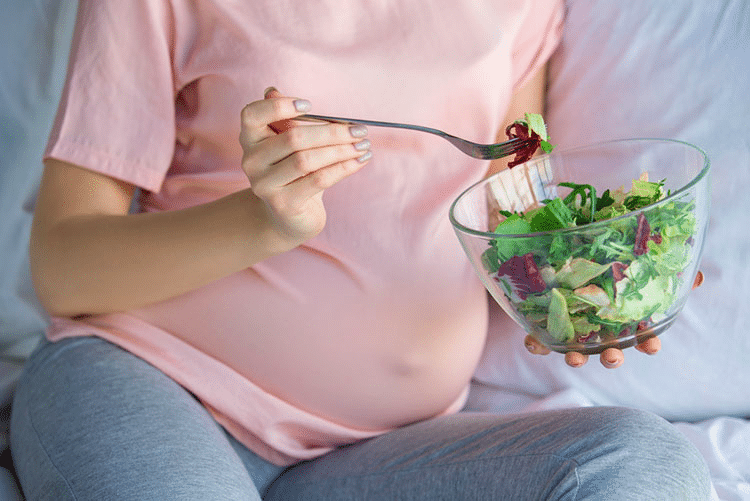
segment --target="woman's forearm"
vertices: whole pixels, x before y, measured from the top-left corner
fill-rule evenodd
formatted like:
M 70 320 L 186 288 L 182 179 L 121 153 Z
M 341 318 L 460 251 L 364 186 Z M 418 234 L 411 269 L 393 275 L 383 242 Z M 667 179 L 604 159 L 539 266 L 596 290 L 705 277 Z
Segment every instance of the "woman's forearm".
M 129 215 L 85 214 L 73 216 L 33 232 L 31 253 L 33 278 L 41 301 L 52 316 L 69 316 L 114 312 L 142 306 L 182 294 L 246 268 L 263 259 L 280 251 L 269 225 L 263 203 L 247 189 L 204 205 L 175 211 Z
M 324 124 L 290 128 L 281 132 L 276 125 L 292 119 L 309 110 L 309 101 L 283 96 L 271 88 L 263 99 L 249 104 L 242 110 L 240 140 L 243 151 L 241 167 L 252 187 L 209 203 L 180 210 L 132 215 L 127 214 L 135 187 L 126 180 L 54 158 L 46 159 L 31 234 L 31 271 L 39 300 L 53 316 L 73 316 L 121 311 L 144 306 L 180 295 L 247 268 L 268 257 L 284 252 L 317 235 L 325 225 L 326 215 L 322 196 L 324 190 L 361 169 L 369 159 L 369 141 L 364 140 L 366 129 L 345 124 Z

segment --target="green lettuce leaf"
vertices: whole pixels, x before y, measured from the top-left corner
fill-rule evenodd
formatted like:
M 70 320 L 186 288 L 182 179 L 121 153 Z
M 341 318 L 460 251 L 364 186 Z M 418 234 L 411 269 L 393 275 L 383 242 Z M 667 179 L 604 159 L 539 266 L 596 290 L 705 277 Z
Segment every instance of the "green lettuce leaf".
M 525 113 L 524 117 L 527 125 L 529 129 L 539 135 L 542 140 L 546 142 L 549 139 L 547 134 L 546 125 L 543 118 L 540 114 L 530 113 Z
M 609 269 L 612 264 L 601 264 L 582 258 L 573 258 L 558 270 L 555 276 L 555 281 L 562 286 L 571 289 L 576 289 L 583 286 Z
M 570 318 L 568 311 L 567 303 L 562 293 L 554 287 L 551 291 L 551 298 L 547 320 L 547 330 L 551 336 L 560 341 L 565 342 L 572 340 L 575 334 L 575 330 Z

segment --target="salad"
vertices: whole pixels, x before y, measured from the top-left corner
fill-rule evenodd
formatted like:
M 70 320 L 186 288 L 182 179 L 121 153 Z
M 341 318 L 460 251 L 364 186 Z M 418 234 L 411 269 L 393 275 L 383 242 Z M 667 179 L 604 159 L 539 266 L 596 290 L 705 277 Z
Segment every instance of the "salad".
M 507 126 L 505 132 L 509 139 L 517 139 L 526 140 L 531 139 L 526 147 L 517 152 L 513 160 L 507 164 L 509 168 L 527 161 L 541 148 L 545 153 L 551 152 L 554 147 L 550 142 L 546 129 L 546 125 L 541 114 L 526 113 L 523 119 L 517 120 Z
M 540 206 L 522 213 L 499 211 L 503 218 L 494 231 L 502 235 L 531 235 L 527 237 L 493 239 L 482 255 L 482 265 L 492 280 L 497 282 L 514 308 L 533 330 L 544 330 L 561 343 L 588 343 L 601 342 L 636 333 L 663 319 L 675 301 L 683 279 L 682 272 L 690 260 L 696 221 L 692 212 L 694 201 L 673 201 L 648 210 L 642 209 L 670 195 L 664 190 L 664 181 L 651 182 L 645 173 L 627 191 L 623 187 L 598 194 L 592 185 L 560 182 L 559 187 L 571 190 L 566 196 L 543 201 Z M 543 233 L 553 230 L 578 227 L 632 213 L 631 217 L 620 218 L 608 225 L 596 225 L 591 231 Z

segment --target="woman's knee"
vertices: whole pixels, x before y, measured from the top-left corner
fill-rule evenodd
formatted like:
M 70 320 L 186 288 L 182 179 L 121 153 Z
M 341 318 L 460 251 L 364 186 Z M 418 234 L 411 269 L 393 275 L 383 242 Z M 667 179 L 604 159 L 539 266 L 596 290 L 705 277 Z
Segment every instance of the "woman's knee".
M 676 428 L 666 420 L 654 414 L 636 409 L 610 407 L 597 409 L 594 423 L 598 422 L 598 444 L 582 455 L 578 474 L 582 479 L 582 487 L 586 488 L 586 479 L 593 489 L 604 488 L 616 494 L 612 499 L 707 499 L 710 491 L 710 477 L 706 463 L 697 448 Z

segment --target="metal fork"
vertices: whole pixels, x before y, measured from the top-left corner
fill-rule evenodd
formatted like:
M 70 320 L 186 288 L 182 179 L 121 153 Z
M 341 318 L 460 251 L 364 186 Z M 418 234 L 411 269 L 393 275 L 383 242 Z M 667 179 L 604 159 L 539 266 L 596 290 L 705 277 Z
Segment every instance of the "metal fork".
M 531 141 L 516 138 L 504 142 L 493 144 L 481 144 L 472 142 L 433 128 L 409 124 L 328 116 L 310 114 L 306 114 L 295 118 L 295 120 L 320 121 L 335 123 L 343 123 L 360 124 L 369 126 L 386 127 L 415 130 L 432 134 L 442 137 L 464 153 L 478 159 L 490 160 L 512 155 L 527 147 Z

